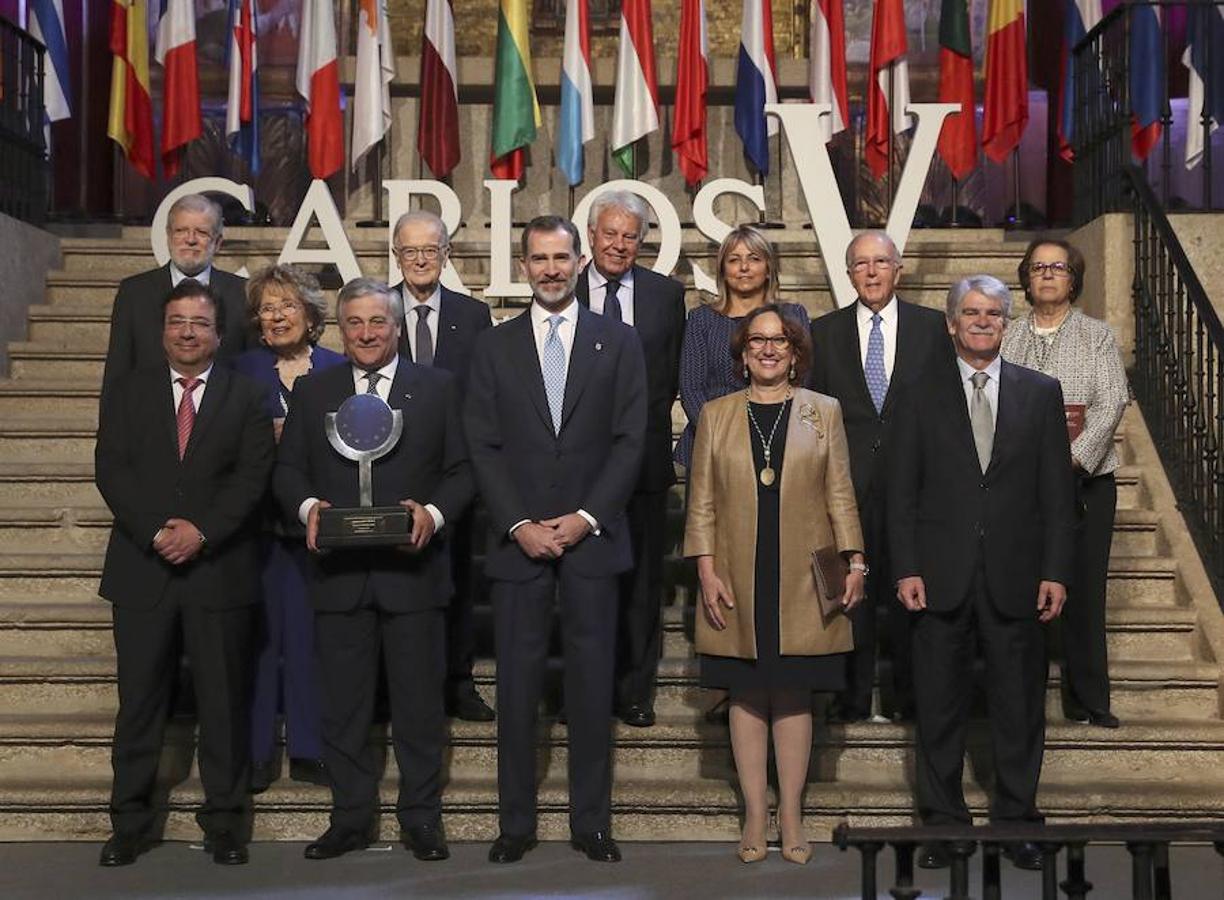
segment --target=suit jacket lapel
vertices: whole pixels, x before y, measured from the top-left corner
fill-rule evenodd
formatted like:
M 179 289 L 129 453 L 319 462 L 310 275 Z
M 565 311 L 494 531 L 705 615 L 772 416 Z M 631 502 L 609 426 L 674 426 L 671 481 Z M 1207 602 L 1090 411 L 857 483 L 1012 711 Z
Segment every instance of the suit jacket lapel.
M 939 392 L 943 402 L 946 425 L 956 437 L 963 450 L 967 451 L 976 467 L 975 471 L 981 471 L 968 412 L 964 386 L 960 378 L 960 367 L 953 363 L 951 372 L 946 373 L 947 388 Z
M 163 378 L 153 389 L 154 409 L 160 410 L 159 417 L 164 428 L 167 441 L 175 460 L 179 459 L 177 436 L 177 410 L 175 405 L 172 384 L 169 378 Z
M 411 406 L 412 396 L 412 387 L 416 379 L 416 371 L 413 363 L 401 357 L 388 393 L 388 404 L 391 408 L 404 410 L 406 416 Z
M 991 460 L 987 470 L 989 472 L 996 467 L 1012 442 L 1009 438 L 1015 423 L 1019 419 L 1025 398 L 1020 393 L 1022 389 L 1014 371 L 1008 363 L 1003 362 L 1001 367 L 998 397 L 998 403 L 992 448 Z
M 898 304 L 897 315 L 895 356 L 892 370 L 889 374 L 889 386 L 881 413 L 885 416 L 890 409 L 896 391 L 892 390 L 893 385 L 902 383 L 898 380 L 902 373 L 907 371 L 914 353 L 913 342 L 909 321 L 911 311 L 907 303 L 895 297 L 894 301 Z
M 439 316 L 437 324 L 437 333 L 434 349 L 434 365 L 442 368 L 451 369 L 450 360 L 460 325 L 455 314 L 455 302 L 448 294 L 448 290 L 443 287 L 440 293 L 440 301 Z
M 603 325 L 595 313 L 591 313 L 588 309 L 580 307 L 575 330 L 575 336 L 568 363 L 562 415 L 562 429 L 572 413 L 589 379 L 596 355 L 603 351 L 602 335 Z
M 590 309 L 589 290 L 589 274 L 592 264 L 588 263 L 587 267 L 583 270 L 578 279 L 575 291 L 575 297 L 581 306 Z
M 194 422 L 183 459 L 187 459 L 198 445 L 207 429 L 215 420 L 226 399 L 230 383 L 229 371 L 215 364 L 208 379 Z M 176 418 L 175 433 L 175 445 L 177 451 L 177 420 Z
M 544 387 L 543 377 L 534 337 L 530 307 L 522 313 L 500 327 L 510 329 L 513 338 L 510 343 L 515 373 L 523 373 L 521 380 L 542 421 L 552 433 L 553 424 Z
M 856 390 L 860 395 L 860 400 L 867 408 L 874 409 L 874 404 L 867 386 L 863 369 L 862 349 L 860 344 L 856 301 L 838 321 L 838 331 L 834 344 L 845 356 L 840 362 L 840 366 L 853 373 L 852 378 Z

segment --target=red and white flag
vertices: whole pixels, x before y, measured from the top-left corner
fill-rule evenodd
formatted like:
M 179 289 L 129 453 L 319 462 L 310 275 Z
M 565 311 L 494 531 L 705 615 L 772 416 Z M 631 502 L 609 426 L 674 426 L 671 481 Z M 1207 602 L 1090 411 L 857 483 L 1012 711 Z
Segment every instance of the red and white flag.
M 879 179 L 888 167 L 888 150 L 893 135 L 908 130 L 913 124 L 912 117 L 905 113 L 910 98 L 907 60 L 907 38 L 902 0 L 876 0 L 870 50 L 865 156 L 874 177 Z
M 195 12 L 192 0 L 164 0 L 158 25 L 155 52 L 155 59 L 164 68 L 163 98 L 163 121 L 161 147 L 164 173 L 167 178 L 173 178 L 179 170 L 183 147 L 202 134 L 195 42 Z
M 434 176 L 439 179 L 447 176 L 457 165 L 461 157 L 458 120 L 457 75 L 453 5 L 451 0 L 427 0 L 422 46 L 420 79 L 421 89 L 417 143 L 418 151 Z
M 675 103 L 672 144 L 687 184 L 694 185 L 704 179 L 708 173 L 707 98 L 709 75 L 708 46 L 704 0 L 682 0 L 676 81 Z
M 810 56 L 809 85 L 812 102 L 831 105 L 831 116 L 820 118 L 820 131 L 825 141 L 846 128 L 849 121 L 844 15 L 844 0 L 812 0 L 810 19 Z
M 386 0 L 358 0 L 357 44 L 352 135 L 352 166 L 356 168 L 366 153 L 384 137 L 391 124 L 391 109 L 389 87 L 395 76 L 394 56 L 386 8 Z
M 331 0 L 303 0 L 299 50 L 296 74 L 296 89 L 306 101 L 308 109 L 306 123 L 309 167 L 314 178 L 323 180 L 338 171 L 343 166 L 343 123 L 339 84 L 334 11 Z

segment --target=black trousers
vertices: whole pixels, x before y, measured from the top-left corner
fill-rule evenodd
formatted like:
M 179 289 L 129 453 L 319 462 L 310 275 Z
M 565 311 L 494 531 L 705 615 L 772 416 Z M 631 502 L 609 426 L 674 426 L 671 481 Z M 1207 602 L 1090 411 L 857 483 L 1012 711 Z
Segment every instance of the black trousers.
M 527 582 L 493 581 L 492 588 L 497 667 L 499 823 L 502 833 L 524 836 L 537 830 L 537 783 L 536 760 L 538 712 L 555 599 L 559 600 L 564 669 L 563 682 L 568 728 L 568 777 L 570 797 L 570 828 L 575 834 L 609 830 L 611 798 L 611 722 L 617 612 L 617 577 L 588 578 L 574 572 L 564 557 Z
M 447 689 L 452 692 L 472 679 L 476 645 L 474 614 L 474 580 L 473 566 L 474 516 L 470 508 L 450 529 L 449 548 L 451 558 L 454 593 L 446 610 L 446 677 Z
M 205 799 L 196 819 L 206 834 L 225 830 L 238 832 L 245 827 L 249 803 L 250 751 L 250 700 L 253 606 L 216 610 L 202 608 L 194 599 L 178 597 L 172 586 L 157 605 L 148 610 L 116 605 L 113 610 L 113 634 L 117 656 L 119 707 L 116 717 L 112 756 L 113 778 L 110 809 L 113 831 L 134 836 L 151 830 L 156 816 L 152 801 L 173 687 L 181 653 L 186 652 L 193 682 L 199 730 L 197 756 Z
M 962 783 L 966 736 L 974 687 L 973 666 L 976 642 L 985 661 L 986 690 L 995 773 L 995 791 L 990 810 L 990 821 L 1040 821 L 1036 798 L 1044 748 L 1046 663 L 1041 627 L 1034 610 L 1032 618 L 1014 619 L 1001 616 L 991 601 L 983 567 L 979 566 L 968 596 L 953 612 L 924 611 L 916 616 L 913 628 L 913 654 L 917 725 L 916 783 L 919 814 L 924 825 L 966 823 L 972 821 L 963 796 Z
M 622 706 L 635 705 L 652 706 L 662 643 L 661 614 L 664 557 L 666 550 L 666 510 L 669 491 L 658 492 L 636 493 L 632 496 L 627 511 L 635 567 L 619 577 L 619 613 L 617 679 L 617 701 Z
M 368 834 L 377 832 L 382 754 L 370 742 L 381 649 L 387 677 L 393 746 L 400 777 L 396 813 L 401 827 L 437 823 L 441 815 L 442 758 L 446 739 L 442 692 L 444 677 L 444 611 L 440 608 L 402 613 L 386 612 L 371 579 L 359 608 L 343 613 L 317 613 L 315 632 L 322 692 L 324 756 L 332 783 L 332 826 Z
M 1060 632 L 1063 653 L 1062 684 L 1064 707 L 1078 707 L 1097 712 L 1108 712 L 1110 708 L 1110 690 L 1106 636 L 1106 596 L 1108 563 L 1115 517 L 1117 494 L 1115 477 L 1111 474 L 1081 479 L 1079 483 L 1081 518 L 1077 533 L 1074 578 L 1062 616 L 1056 622 Z

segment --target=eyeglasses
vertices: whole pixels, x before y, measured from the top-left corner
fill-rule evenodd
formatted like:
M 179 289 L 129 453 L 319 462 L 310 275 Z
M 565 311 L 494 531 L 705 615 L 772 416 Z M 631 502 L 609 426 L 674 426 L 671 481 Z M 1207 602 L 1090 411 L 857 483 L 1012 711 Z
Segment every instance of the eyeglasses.
M 883 270 L 887 270 L 899 265 L 899 262 L 891 258 L 877 257 L 879 258 L 861 259 L 857 259 L 852 262 L 850 267 L 853 272 L 862 272 L 873 266 L 878 269 Z
M 191 227 L 175 227 L 170 232 L 172 237 L 177 241 L 183 241 L 193 237 L 198 240 L 205 242 L 211 241 L 213 237 L 213 233 L 209 230 Z
M 747 339 L 747 344 L 751 350 L 758 352 L 764 349 L 767 343 L 772 345 L 775 350 L 786 350 L 790 347 L 791 343 L 790 339 L 785 335 L 774 335 L 770 336 L 758 334 L 752 334 Z
M 203 331 L 211 331 L 214 327 L 214 321 L 201 318 L 187 318 L 176 316 L 172 316 L 165 320 L 165 327 L 171 330 L 178 331 L 184 331 L 189 328 L 196 329 Z
M 1054 277 L 1068 277 L 1074 272 L 1067 263 L 1059 261 L 1048 263 L 1039 262 L 1031 263 L 1027 267 L 1028 274 L 1040 276 L 1047 273 Z
M 285 301 L 278 303 L 272 303 L 261 305 L 258 309 L 258 314 L 259 318 L 268 320 L 277 318 L 278 316 L 289 317 L 299 314 L 303 308 L 300 303 L 293 301 Z
M 413 262 L 419 257 L 427 261 L 433 261 L 437 259 L 441 252 L 441 248 L 436 245 L 431 245 L 422 247 L 404 247 L 395 249 L 395 253 L 399 259 L 408 262 Z

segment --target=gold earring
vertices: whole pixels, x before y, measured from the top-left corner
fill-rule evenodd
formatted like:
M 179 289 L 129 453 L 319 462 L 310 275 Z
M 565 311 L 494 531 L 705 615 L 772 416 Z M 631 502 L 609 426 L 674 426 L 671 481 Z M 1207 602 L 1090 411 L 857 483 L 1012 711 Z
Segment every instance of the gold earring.
M 748 381 L 750 377 L 749 369 L 746 362 L 743 367 L 743 380 Z
M 796 369 L 794 361 L 792 361 L 789 368 L 789 376 L 788 374 L 789 381 L 794 382 L 797 376 Z

